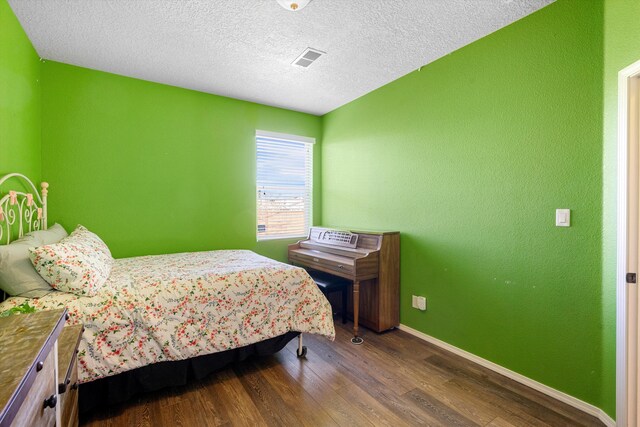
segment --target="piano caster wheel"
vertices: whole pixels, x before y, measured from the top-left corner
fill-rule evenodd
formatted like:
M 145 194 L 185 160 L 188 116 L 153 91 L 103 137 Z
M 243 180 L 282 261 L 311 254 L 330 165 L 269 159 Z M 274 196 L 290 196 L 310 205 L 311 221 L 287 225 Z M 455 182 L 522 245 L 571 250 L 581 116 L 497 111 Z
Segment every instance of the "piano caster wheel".
M 301 353 L 299 349 L 296 350 L 296 353 L 298 358 L 302 358 L 306 357 L 307 352 L 307 348 L 306 346 L 302 346 L 302 350 Z
M 361 345 L 363 342 L 363 338 L 356 336 L 352 338 L 351 339 L 351 343 L 355 345 Z

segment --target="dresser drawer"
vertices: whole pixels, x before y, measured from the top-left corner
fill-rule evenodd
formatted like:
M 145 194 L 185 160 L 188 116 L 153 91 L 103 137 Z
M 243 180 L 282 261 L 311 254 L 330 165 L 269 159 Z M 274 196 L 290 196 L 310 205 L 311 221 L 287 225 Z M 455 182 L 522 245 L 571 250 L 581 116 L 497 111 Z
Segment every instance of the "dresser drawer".
M 72 360 L 71 373 L 69 380 L 69 384 L 64 392 L 60 394 L 61 414 L 61 423 L 62 427 L 78 427 L 78 378 L 77 359 L 75 355 Z
M 78 393 L 79 395 L 78 380 L 77 351 L 83 332 L 83 325 L 71 325 L 63 328 L 58 341 L 58 359 L 59 381 L 58 391 L 60 399 L 61 423 L 61 427 L 73 427 L 78 426 Z
M 37 372 L 35 379 L 13 421 L 11 426 L 32 426 L 36 427 L 45 426 L 55 426 L 56 422 L 56 412 L 57 400 L 53 408 L 45 406 L 45 401 L 56 395 L 57 389 L 55 378 L 54 350 L 48 354 L 43 364 L 43 368 Z M 51 405 L 55 402 L 50 401 Z

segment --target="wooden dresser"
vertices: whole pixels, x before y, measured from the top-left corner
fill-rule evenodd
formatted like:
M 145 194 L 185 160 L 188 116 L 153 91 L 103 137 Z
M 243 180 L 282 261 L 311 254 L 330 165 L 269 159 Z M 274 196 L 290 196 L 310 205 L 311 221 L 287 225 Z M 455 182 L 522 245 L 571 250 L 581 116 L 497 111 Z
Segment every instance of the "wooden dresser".
M 312 227 L 308 238 L 288 247 L 288 256 L 290 263 L 310 269 L 326 272 L 352 281 L 353 285 L 348 309 L 354 320 L 354 343 L 362 342 L 358 337 L 358 322 L 375 331 L 381 332 L 399 325 L 400 236 L 398 232 L 372 232 L 332 230 L 320 227 Z
M 58 392 L 60 399 L 61 427 L 78 427 L 78 388 L 79 390 L 77 360 L 78 346 L 84 329 L 82 325 L 71 325 L 63 328 L 58 340 L 58 371 L 59 375 L 58 388 Z
M 0 319 L 0 426 L 78 426 L 77 405 L 77 385 L 73 387 L 74 381 L 77 381 L 76 350 L 82 330 L 82 326 L 64 328 L 67 310 L 61 309 L 11 316 Z

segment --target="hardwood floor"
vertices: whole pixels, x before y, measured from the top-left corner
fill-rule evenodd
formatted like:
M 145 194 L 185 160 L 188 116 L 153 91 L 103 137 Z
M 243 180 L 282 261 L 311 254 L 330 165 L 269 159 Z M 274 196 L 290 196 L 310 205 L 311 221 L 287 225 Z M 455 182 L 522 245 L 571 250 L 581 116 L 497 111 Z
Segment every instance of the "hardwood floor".
M 201 382 L 144 396 L 132 402 L 93 414 L 81 423 L 86 426 L 295 426 L 375 426 L 384 425 L 396 427 L 410 425 L 474 426 L 478 425 L 498 427 L 519 426 L 603 426 L 600 421 L 554 399 L 429 344 L 401 331 L 394 331 L 378 335 L 367 330 L 363 331 L 365 342 L 360 347 L 350 344 L 350 326 L 336 322 L 336 341 L 332 343 L 323 338 L 305 335 L 308 352 L 306 359 L 298 359 L 295 354 L 297 339 L 276 355 L 251 361 L 222 371 Z

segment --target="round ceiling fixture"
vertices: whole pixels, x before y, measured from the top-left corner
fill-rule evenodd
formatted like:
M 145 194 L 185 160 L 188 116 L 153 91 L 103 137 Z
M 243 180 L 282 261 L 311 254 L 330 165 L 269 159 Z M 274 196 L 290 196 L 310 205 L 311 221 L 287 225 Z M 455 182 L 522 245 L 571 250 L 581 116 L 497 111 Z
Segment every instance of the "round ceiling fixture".
M 278 3 L 284 8 L 290 11 L 298 11 L 304 8 L 311 0 L 296 0 L 292 1 L 284 0 L 277 0 Z

